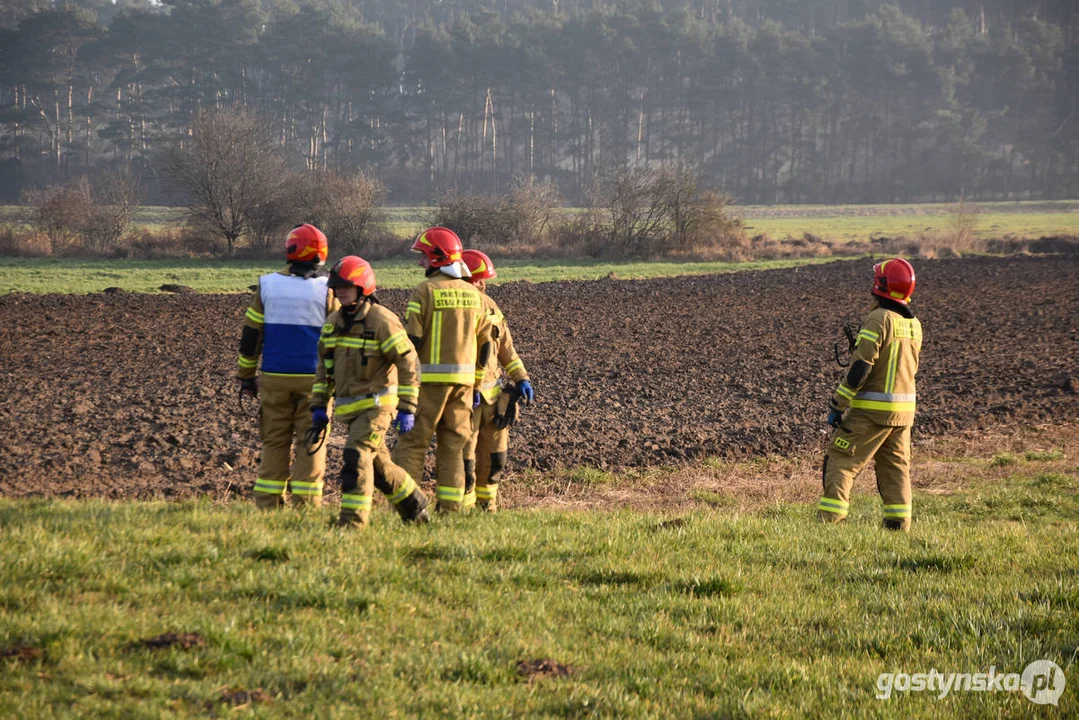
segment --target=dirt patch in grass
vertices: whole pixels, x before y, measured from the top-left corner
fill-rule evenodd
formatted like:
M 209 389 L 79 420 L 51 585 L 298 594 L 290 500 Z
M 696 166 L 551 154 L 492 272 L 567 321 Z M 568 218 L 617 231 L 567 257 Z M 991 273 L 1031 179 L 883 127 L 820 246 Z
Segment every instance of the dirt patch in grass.
M 538 679 L 549 678 L 563 678 L 568 677 L 575 672 L 575 668 L 551 659 L 535 659 L 517 662 L 516 669 L 517 674 L 530 682 Z
M 239 708 L 256 704 L 269 704 L 273 702 L 273 697 L 259 687 L 253 690 L 235 689 L 228 689 L 222 692 L 219 702 L 226 704 L 234 708 Z
M 186 650 L 196 647 L 202 647 L 205 643 L 204 639 L 199 633 L 181 633 L 169 632 L 140 641 L 140 646 L 154 649 L 176 647 Z
M 0 660 L 8 660 L 18 662 L 24 662 L 36 660 L 43 657 L 44 653 L 43 648 L 32 646 L 15 646 L 1 649 L 0 650 Z

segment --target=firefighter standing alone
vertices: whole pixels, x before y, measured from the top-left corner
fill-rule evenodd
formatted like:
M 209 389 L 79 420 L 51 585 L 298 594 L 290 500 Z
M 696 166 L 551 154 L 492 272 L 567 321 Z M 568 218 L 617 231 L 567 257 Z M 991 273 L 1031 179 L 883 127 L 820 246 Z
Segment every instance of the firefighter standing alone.
M 405 328 L 419 354 L 421 383 L 414 430 L 398 439 L 392 459 L 414 478 L 422 478 L 426 452 L 433 433 L 437 436 L 436 464 L 437 468 L 437 510 L 454 513 L 461 509 L 465 493 L 464 451 L 471 435 L 473 390 L 477 383 L 477 367 L 485 364 L 490 350 L 489 333 L 490 323 L 484 312 L 480 293 L 461 278 L 468 277 L 468 269 L 461 260 L 462 246 L 457 234 L 447 228 L 436 227 L 423 231 L 410 249 L 422 253 L 421 263 L 427 278 L 414 289 L 406 309 Z
M 402 436 L 412 429 L 419 388 L 417 359 L 413 347 L 396 315 L 383 307 L 375 296 L 376 284 L 374 272 L 366 261 L 356 256 L 346 256 L 337 262 L 330 273 L 329 284 L 342 308 L 328 317 L 321 334 L 317 375 L 311 392 L 312 426 L 316 432 L 328 432 L 330 398 L 335 398 L 337 417 L 349 424 L 341 471 L 342 495 L 339 526 L 367 526 L 374 488 L 378 487 L 406 523 L 427 521 L 427 499 L 407 472 L 392 462 L 384 441 L 395 409 L 398 415 L 394 423 Z
M 895 258 L 878 263 L 874 268 L 873 307 L 861 326 L 847 376 L 838 386 L 830 403 L 828 422 L 835 430 L 824 461 L 823 474 L 823 496 L 818 505 L 818 518 L 826 522 L 841 522 L 848 514 L 851 488 L 857 475 L 870 460 L 876 460 L 877 487 L 883 502 L 883 526 L 895 530 L 909 530 L 912 516 L 910 470 L 911 455 L 910 436 L 916 408 L 915 376 L 917 372 L 922 341 L 922 327 L 908 305 L 916 284 L 913 268 L 906 260 Z
M 266 510 L 284 505 L 286 490 L 291 490 L 293 504 L 319 506 L 322 500 L 325 465 L 325 448 L 310 456 L 304 449 L 304 436 L 311 422 L 308 398 L 316 371 L 319 335 L 327 314 L 337 306 L 327 289 L 327 278 L 316 276 L 328 255 L 328 240 L 319 229 L 308 223 L 292 229 L 286 240 L 287 268 L 261 277 L 246 314 L 240 344 L 237 375 L 243 393 L 261 399 L 260 423 L 261 457 L 253 493 L 257 506 Z M 261 354 L 261 388 L 257 374 Z M 291 462 L 294 444 L 296 461 Z
M 475 391 L 472 434 L 465 455 L 466 489 L 464 507 L 476 506 L 491 513 L 497 510 L 497 495 L 499 482 L 507 461 L 509 428 L 514 414 L 509 405 L 516 402 L 518 396 L 528 403 L 534 401 L 534 392 L 526 369 L 515 348 L 508 324 L 498 305 L 486 292 L 486 281 L 497 276 L 493 263 L 485 253 L 471 249 L 463 251 L 462 257 L 470 272 L 469 282 L 481 293 L 484 310 L 491 322 L 491 340 L 493 348 L 487 363 L 481 369 L 483 373 L 481 383 Z M 502 374 L 503 369 L 514 383 L 504 394 Z

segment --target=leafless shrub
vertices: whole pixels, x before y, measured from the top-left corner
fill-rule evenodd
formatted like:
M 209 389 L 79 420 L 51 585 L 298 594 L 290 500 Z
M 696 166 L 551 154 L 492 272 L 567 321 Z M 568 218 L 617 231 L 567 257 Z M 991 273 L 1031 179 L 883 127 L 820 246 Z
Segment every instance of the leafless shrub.
M 450 190 L 437 198 L 437 206 L 430 224 L 446 227 L 454 231 L 466 246 L 476 246 L 485 237 L 497 243 L 503 237 L 506 229 L 502 224 L 501 211 L 502 201 L 498 196 L 465 194 L 455 190 Z
M 83 223 L 81 231 L 84 248 L 98 254 L 110 252 L 117 247 L 128 230 L 134 208 L 138 207 L 140 194 L 137 182 L 130 177 L 120 174 L 115 174 L 106 177 L 94 186 L 91 193 L 92 203 Z
M 61 254 L 76 244 L 92 209 L 93 200 L 89 181 L 84 176 L 62 185 L 49 186 L 43 190 L 32 190 L 24 193 L 23 203 L 31 207 L 31 224 L 48 238 L 50 249 L 53 254 Z
M 505 195 L 472 195 L 451 191 L 440 196 L 432 222 L 454 230 L 465 244 L 486 249 L 527 249 L 547 242 L 562 200 L 555 186 L 548 182 L 537 182 L 533 177 L 519 178 Z
M 278 253 L 281 243 L 291 229 L 301 223 L 312 223 L 326 234 L 335 254 L 362 253 L 373 238 L 385 233 L 381 208 L 385 195 L 385 188 L 378 180 L 365 174 L 345 175 L 326 170 L 289 172 L 276 193 L 275 201 L 263 204 L 249 212 L 246 220 L 251 247 L 256 255 Z
M 600 180 L 589 192 L 589 210 L 583 217 L 572 220 L 566 234 L 591 237 L 592 254 L 629 257 L 690 256 L 710 255 L 740 248 L 746 243 L 740 220 L 729 213 L 730 197 L 713 191 L 700 189 L 696 172 L 689 169 L 632 169 L 621 167 L 608 177 Z
M 965 247 L 974 240 L 981 221 L 980 212 L 978 208 L 974 203 L 968 202 L 965 198 L 961 198 L 959 202 L 954 205 L 950 221 L 952 229 L 952 239 L 955 249 Z
M 50 254 L 50 246 L 48 238 L 42 233 L 37 231 L 25 232 L 18 232 L 9 227 L 0 229 L 0 256 L 15 257 L 42 257 Z
M 196 118 L 189 137 L 171 151 L 167 164 L 167 172 L 189 195 L 189 211 L 228 243 L 229 254 L 234 254 L 237 241 L 250 227 L 252 217 L 272 211 L 272 205 L 280 202 L 287 177 L 287 167 L 283 153 L 269 127 L 247 111 L 233 108 L 205 111 Z
M 373 240 L 385 234 L 385 226 L 381 209 L 386 195 L 385 186 L 375 178 L 362 173 L 349 176 L 326 171 L 306 172 L 289 185 L 296 190 L 299 222 L 308 222 L 320 228 L 327 236 L 337 254 L 363 254 Z M 294 219 L 292 226 L 298 223 Z

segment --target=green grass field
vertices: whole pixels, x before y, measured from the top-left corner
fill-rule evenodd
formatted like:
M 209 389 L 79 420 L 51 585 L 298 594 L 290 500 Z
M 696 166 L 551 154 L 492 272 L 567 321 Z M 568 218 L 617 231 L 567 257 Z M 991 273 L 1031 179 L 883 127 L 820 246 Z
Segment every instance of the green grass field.
M 900 205 L 850 205 L 830 206 L 812 205 L 734 206 L 734 211 L 742 217 L 751 234 L 767 234 L 774 238 L 795 237 L 808 233 L 836 242 L 864 242 L 875 236 L 899 237 L 954 231 L 955 204 L 946 203 Z M 975 235 L 985 238 L 1079 235 L 1079 201 L 1034 201 L 1030 202 L 971 203 L 979 211 Z M 429 223 L 434 208 L 419 206 L 394 206 L 385 208 L 390 231 L 403 237 L 415 234 Z M 185 212 L 178 208 L 151 206 L 137 209 L 133 221 L 135 225 L 153 232 L 159 232 L 182 221 Z M 0 206 L 0 226 L 25 228 L 29 218 L 28 210 L 18 206 Z
M 327 527 L 333 510 L 265 515 L 245 504 L 0 500 L 5 552 L 0 557 L 0 694 L 4 716 L 186 717 L 226 714 L 238 706 L 264 717 L 997 717 L 1075 716 L 1079 711 L 1079 585 L 1073 551 L 1079 539 L 1079 468 L 1050 473 L 1018 460 L 1005 479 L 949 495 L 915 493 L 916 526 L 909 536 L 881 531 L 877 499 L 857 496 L 851 521 L 842 527 L 816 525 L 810 504 L 778 504 L 747 512 L 697 509 L 674 518 L 633 510 L 588 513 L 532 510 L 443 518 L 426 527 L 403 527 L 380 505 L 372 528 L 359 534 Z M 1021 692 L 896 693 L 890 700 L 877 699 L 880 673 L 1021 671 L 1040 658 L 1060 664 L 1069 683 L 1056 708 L 1033 705 Z M 528 676 L 529 663 L 544 660 L 568 667 L 568 676 Z M 188 646 L 153 647 L 147 641 L 166 633 L 193 633 Z
M 101 291 L 108 287 L 119 287 L 127 291 L 153 292 L 166 283 L 186 285 L 200 292 L 246 292 L 261 274 L 274 271 L 283 266 L 263 261 L 203 259 L 131 260 L 96 260 L 41 258 L 0 258 L 0 292 L 63 293 L 81 294 Z M 497 262 L 498 277 L 494 284 L 524 280 L 539 282 L 562 280 L 592 280 L 607 277 L 611 272 L 624 279 L 734 272 L 744 270 L 779 268 L 832 261 L 833 257 L 805 259 L 759 261 L 738 263 L 718 262 L 626 262 L 519 260 L 501 260 Z M 422 272 L 415 261 L 407 260 L 373 261 L 378 285 L 383 288 L 411 288 L 423 278 Z

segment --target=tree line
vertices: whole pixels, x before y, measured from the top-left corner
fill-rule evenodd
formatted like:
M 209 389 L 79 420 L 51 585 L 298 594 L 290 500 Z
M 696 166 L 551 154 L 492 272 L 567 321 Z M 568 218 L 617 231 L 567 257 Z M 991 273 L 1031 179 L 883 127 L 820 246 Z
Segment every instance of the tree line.
M 385 186 L 390 202 L 428 204 L 452 187 L 475 193 L 503 193 L 523 176 L 554 184 L 568 203 L 581 203 L 602 177 L 623 168 L 693 167 L 702 182 L 745 203 L 837 203 L 1074 197 L 1079 189 L 1079 12 L 1071 0 L 681 0 L 307 0 L 265 3 L 254 0 L 87 0 L 62 4 L 40 0 L 0 0 L 0 201 L 15 202 L 28 190 L 118 171 L 138 178 L 149 202 L 169 202 L 163 157 L 189 140 L 201 112 L 234 107 L 261 117 L 294 166 L 311 171 L 365 172 Z

